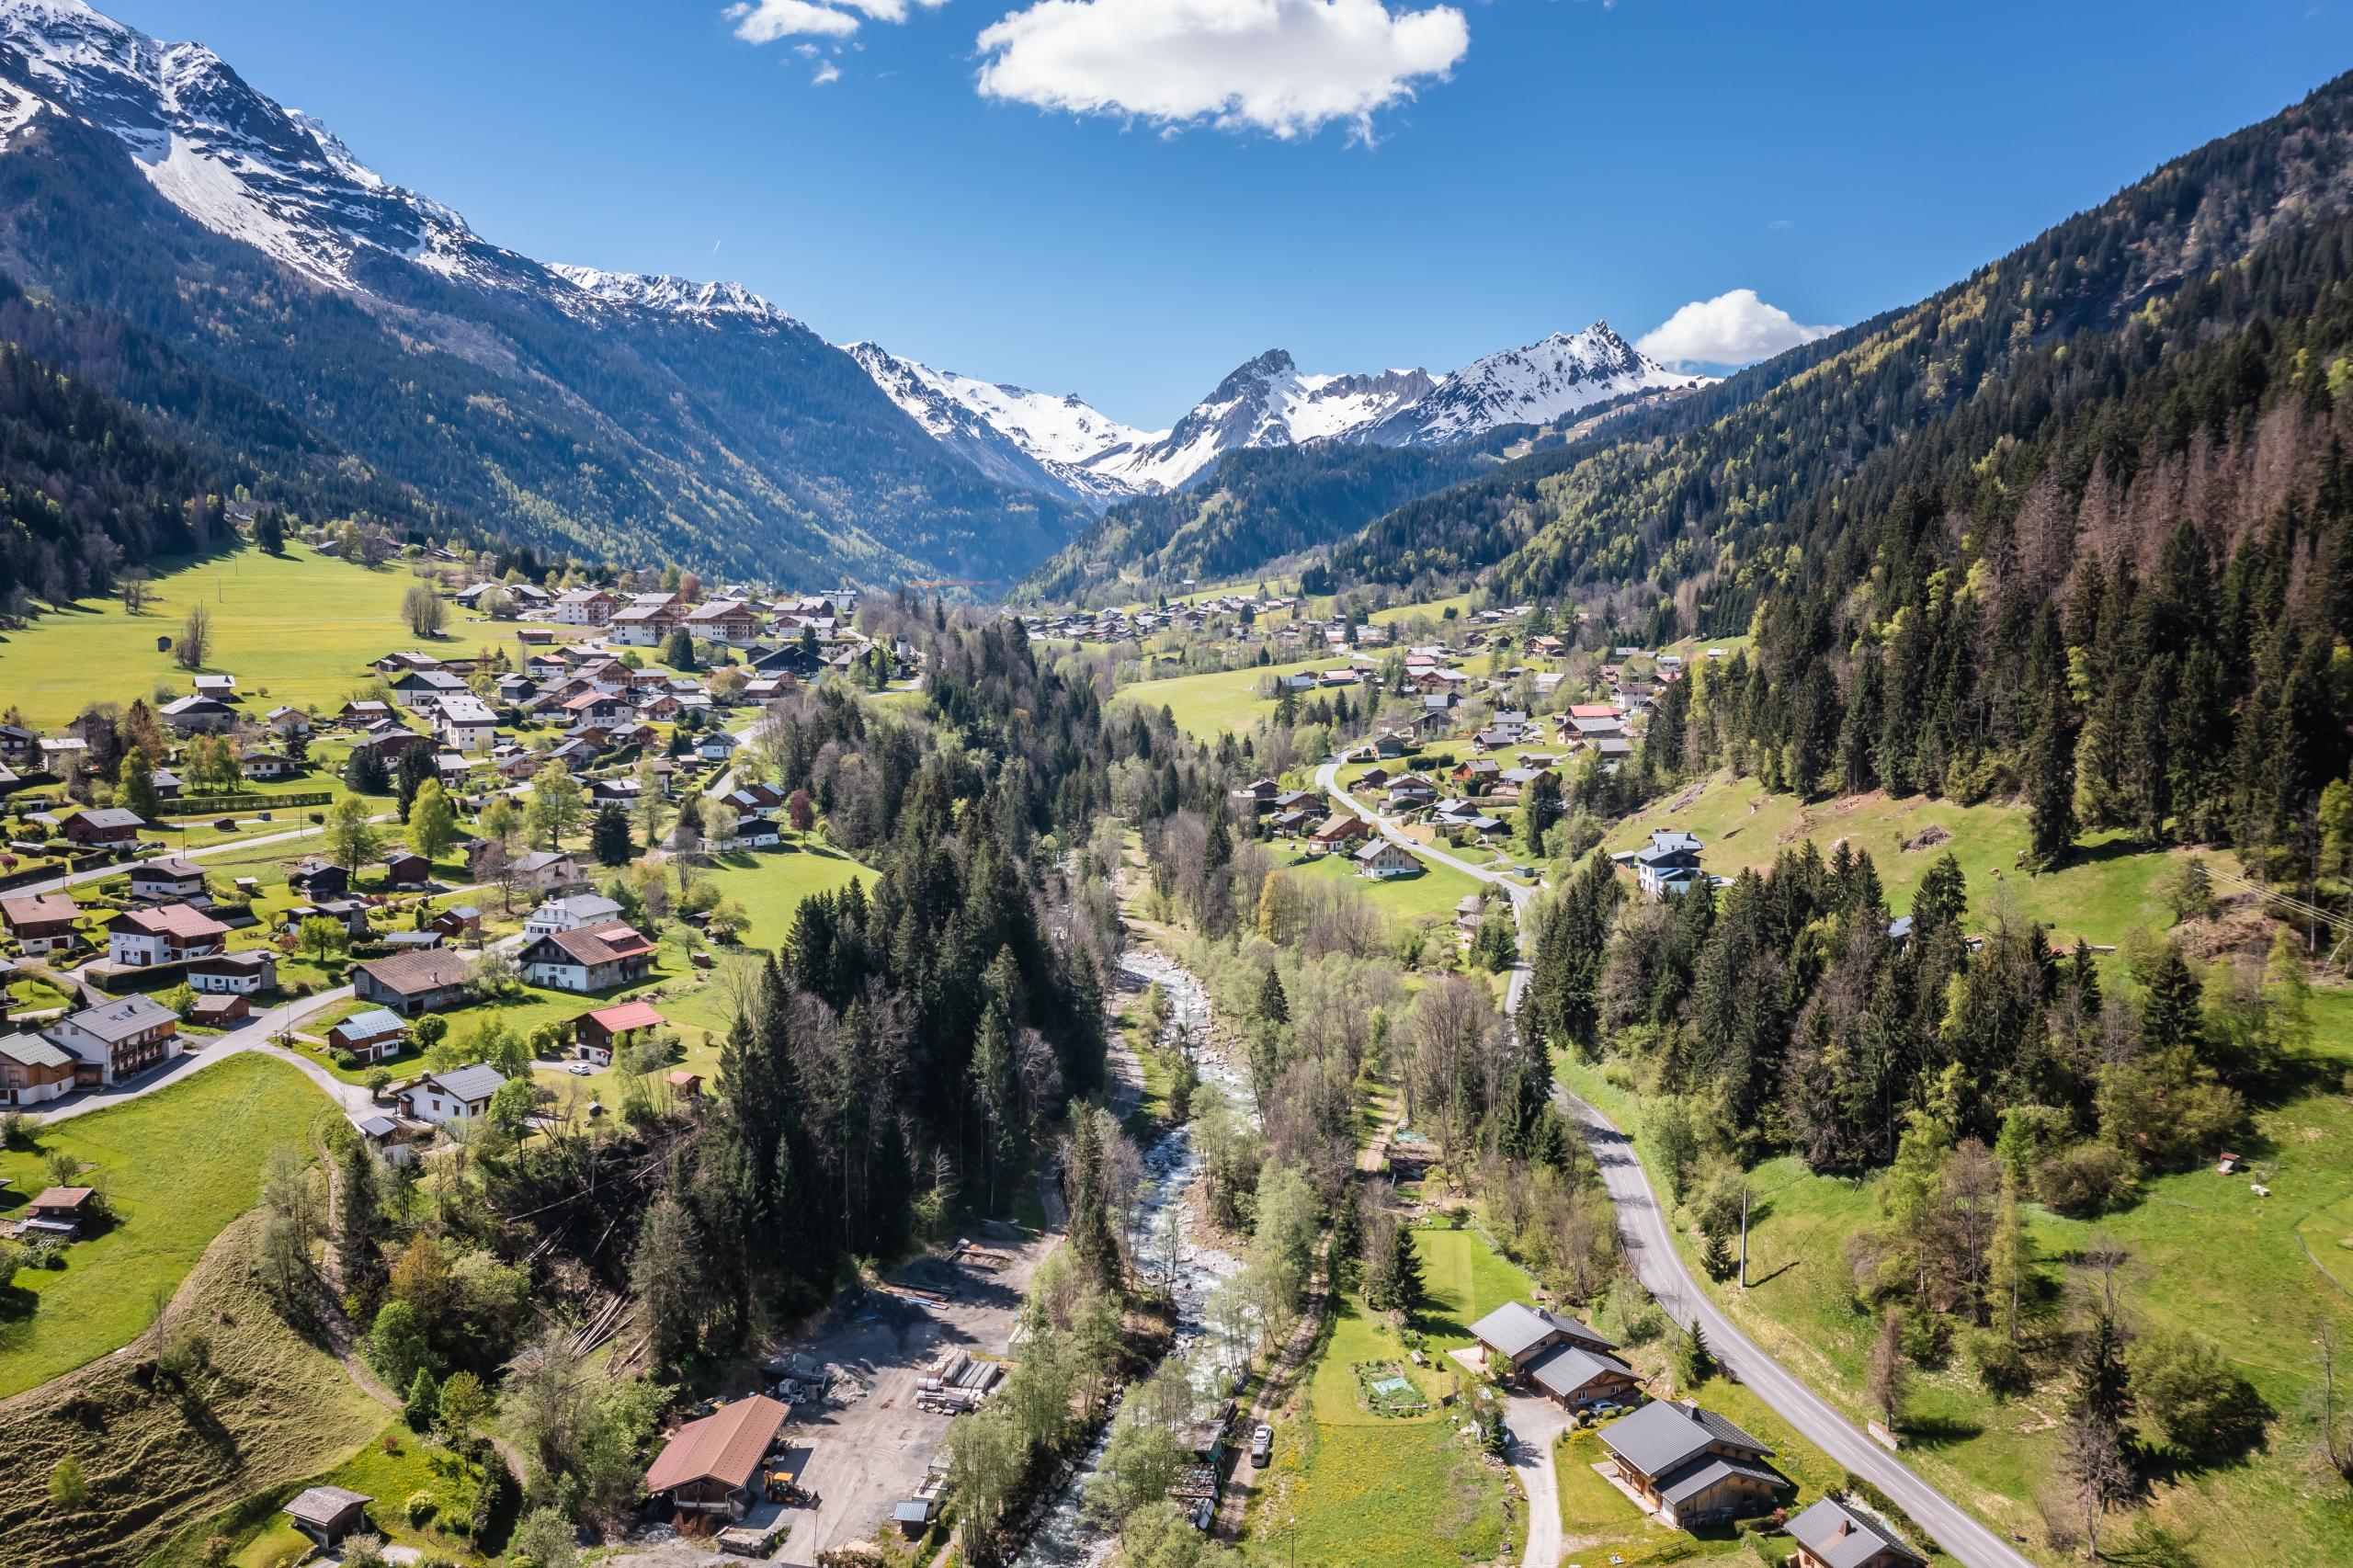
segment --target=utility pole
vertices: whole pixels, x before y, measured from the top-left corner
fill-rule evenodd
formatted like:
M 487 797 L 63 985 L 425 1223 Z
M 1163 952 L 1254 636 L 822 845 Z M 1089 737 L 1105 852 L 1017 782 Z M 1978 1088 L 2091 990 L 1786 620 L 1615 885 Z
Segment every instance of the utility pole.
M 1744 1291 L 1747 1287 L 1748 1247 L 1747 1241 L 1749 1221 L 1750 1190 L 1747 1184 L 1744 1183 L 1742 1217 L 1739 1251 L 1739 1286 Z

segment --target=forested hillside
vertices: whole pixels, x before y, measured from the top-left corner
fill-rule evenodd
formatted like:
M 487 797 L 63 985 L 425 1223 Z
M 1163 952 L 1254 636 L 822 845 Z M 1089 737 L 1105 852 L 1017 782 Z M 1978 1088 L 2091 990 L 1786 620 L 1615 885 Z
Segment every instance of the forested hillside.
M 1779 786 L 1988 793 L 2022 787 L 2036 808 L 2038 852 L 2062 855 L 2077 826 L 2128 825 L 2148 839 L 2218 837 L 2287 847 L 2325 782 L 2345 771 L 2349 695 L 2334 673 L 2333 648 L 2353 631 L 2353 500 L 2340 458 L 2353 333 L 2353 85 L 2340 80 L 2279 118 L 2192 153 L 1927 302 L 1825 345 L 1819 359 L 1706 424 L 1679 430 L 1663 415 L 1542 474 L 1511 469 L 1392 514 L 1339 556 L 1357 574 L 1409 578 L 1433 565 L 1492 565 L 1499 594 L 1601 597 L 1641 584 L 1654 634 L 1756 632 L 1756 649 L 1662 725 L 1653 747 L 1680 760 L 1723 757 Z

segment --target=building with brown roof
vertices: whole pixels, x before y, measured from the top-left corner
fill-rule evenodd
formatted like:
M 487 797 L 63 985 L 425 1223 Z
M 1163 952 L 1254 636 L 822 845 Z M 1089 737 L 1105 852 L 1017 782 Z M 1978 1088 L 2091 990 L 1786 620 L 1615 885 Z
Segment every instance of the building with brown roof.
M 71 949 L 77 939 L 75 927 L 81 915 L 80 906 L 63 893 L 0 899 L 0 922 L 17 940 L 22 952 L 29 956 Z
M 616 921 L 580 929 L 550 932 L 530 942 L 519 956 L 518 965 L 528 984 L 575 992 L 601 991 L 643 980 L 650 971 L 654 944 L 632 926 Z
M 790 1413 L 781 1402 L 756 1394 L 725 1405 L 710 1415 L 683 1425 L 673 1435 L 646 1473 L 645 1489 L 650 1495 L 667 1498 L 677 1511 L 740 1518 L 765 1490 L 764 1464 Z
M 462 1004 L 472 967 L 466 956 L 447 949 L 434 949 L 398 954 L 357 964 L 351 973 L 357 997 L 408 1017 Z

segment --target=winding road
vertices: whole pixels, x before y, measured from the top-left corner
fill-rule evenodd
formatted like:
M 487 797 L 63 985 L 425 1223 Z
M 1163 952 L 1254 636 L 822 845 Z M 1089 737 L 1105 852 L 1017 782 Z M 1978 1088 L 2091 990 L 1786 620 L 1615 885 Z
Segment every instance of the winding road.
M 1920 1477 L 1755 1344 L 1705 1294 L 1674 1246 L 1665 1214 L 1628 1136 L 1588 1103 L 1556 1086 L 1562 1108 L 1592 1150 L 1617 1214 L 1625 1250 L 1640 1281 L 1677 1322 L 1699 1324 L 1714 1358 L 1802 1436 L 1851 1472 L 1879 1488 L 1964 1568 L 2032 1568 L 2025 1555 Z M 1409 837 L 1399 825 L 1356 801 L 1336 786 L 1337 761 L 1328 761 L 1315 770 L 1316 785 L 1340 808 L 1368 820 L 1383 836 L 1416 854 L 1505 889 L 1517 914 L 1525 916 L 1537 891 Z M 1553 1513 L 1549 1530 L 1532 1517 L 1523 1568 L 1557 1568 L 1560 1550 L 1557 1491 L 1546 1486 L 1542 1492 Z M 1514 966 L 1507 994 L 1506 1010 L 1518 1010 L 1530 973 L 1525 959 Z M 1541 1506 L 1534 1484 L 1529 1485 L 1531 1515 Z

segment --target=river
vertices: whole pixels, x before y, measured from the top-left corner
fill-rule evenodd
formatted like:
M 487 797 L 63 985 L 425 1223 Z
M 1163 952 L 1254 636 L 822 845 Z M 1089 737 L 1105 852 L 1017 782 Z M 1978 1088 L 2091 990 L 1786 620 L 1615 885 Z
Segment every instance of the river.
M 1188 1126 L 1167 1131 L 1140 1153 L 1146 1179 L 1136 1232 L 1144 1238 L 1137 1270 L 1150 1285 L 1169 1284 L 1176 1310 L 1176 1334 L 1171 1354 L 1185 1358 L 1196 1387 L 1204 1395 L 1232 1392 L 1247 1365 L 1247 1347 L 1227 1344 L 1208 1321 L 1208 1304 L 1216 1287 L 1240 1270 L 1243 1260 L 1202 1242 L 1184 1221 L 1188 1196 L 1201 1178 L 1200 1162 Z M 1121 956 L 1120 966 L 1138 987 L 1157 983 L 1173 1006 L 1161 1037 L 1165 1046 L 1183 1036 L 1190 1040 L 1200 1080 L 1199 1095 L 1216 1095 L 1255 1124 L 1254 1095 L 1245 1078 L 1210 1048 L 1211 1014 L 1204 986 L 1188 970 L 1156 952 L 1138 950 Z M 1116 1537 L 1086 1517 L 1082 1506 L 1086 1483 L 1095 1472 L 1112 1425 L 1108 1421 L 1096 1443 L 1060 1490 L 1046 1517 L 1016 1562 L 1016 1568 L 1097 1568 L 1110 1557 Z

